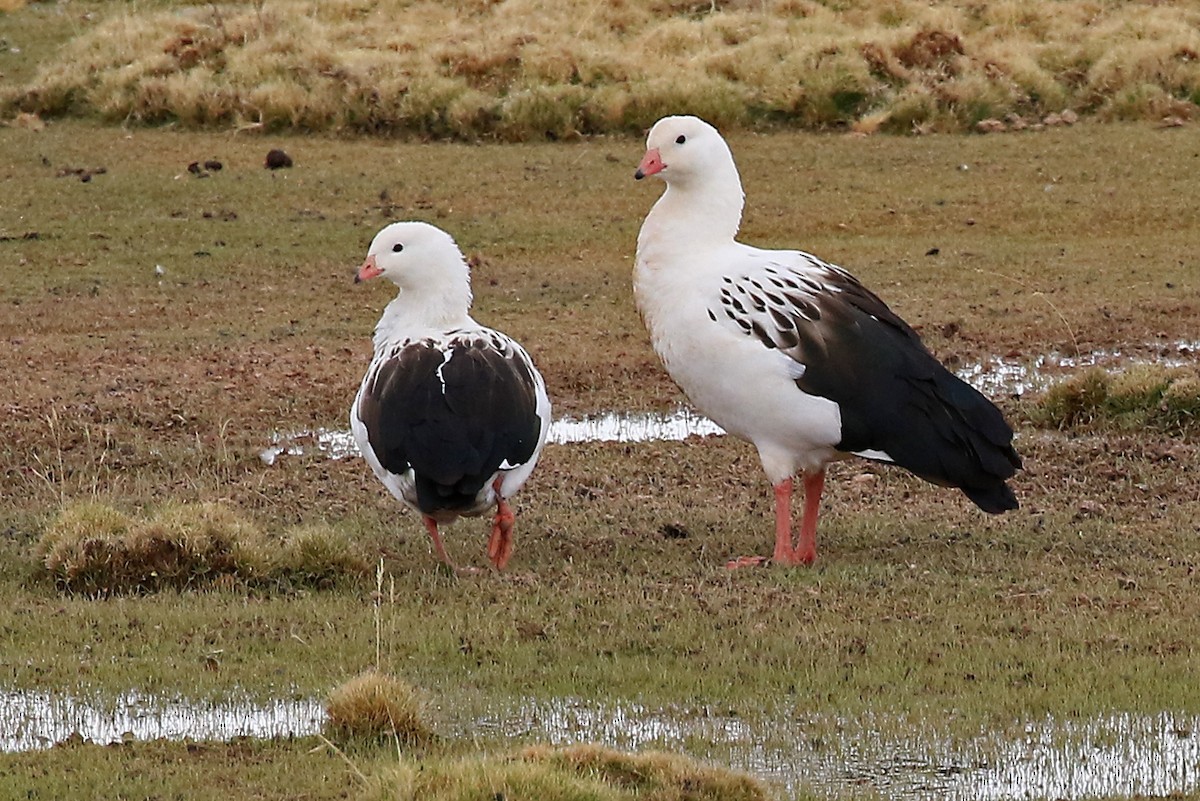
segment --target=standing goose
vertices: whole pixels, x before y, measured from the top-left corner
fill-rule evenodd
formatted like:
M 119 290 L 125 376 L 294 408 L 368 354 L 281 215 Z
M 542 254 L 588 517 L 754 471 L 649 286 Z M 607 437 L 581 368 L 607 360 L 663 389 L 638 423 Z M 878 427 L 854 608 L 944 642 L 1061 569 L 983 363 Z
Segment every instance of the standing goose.
M 443 546 L 438 527 L 464 515 L 477 516 L 495 508 L 487 555 L 496 569 L 503 569 L 512 555 L 513 514 L 507 501 L 528 480 L 545 442 L 550 418 L 550 405 L 543 380 L 525 350 L 509 336 L 478 324 L 469 314 L 472 299 L 468 264 L 448 233 L 423 222 L 395 222 L 377 233 L 355 278 L 356 283 L 381 276 L 395 283 L 400 292 L 387 306 L 374 331 L 374 356 L 351 408 L 350 423 L 356 442 L 371 469 L 393 495 L 420 514 L 440 560 L 459 573 Z
M 647 216 L 638 235 L 634 282 L 635 298 L 654 347 L 669 374 L 698 409 L 730 433 L 754 444 L 773 487 L 775 502 L 774 563 L 811 564 L 816 558 L 816 528 L 827 464 L 850 455 L 895 464 L 934 484 L 959 488 L 984 511 L 997 514 L 1019 506 L 1006 482 L 1021 465 L 1011 430 L 999 410 L 980 393 L 945 369 L 925 348 L 915 331 L 845 270 L 802 251 L 762 249 L 736 242 L 745 197 L 731 151 L 715 127 L 693 116 L 671 116 L 654 124 L 635 178 L 658 175 L 667 187 Z M 802 473 L 805 503 L 798 539 L 793 541 L 790 507 L 794 474 Z M 751 557 L 731 561 L 730 567 L 763 563 L 765 558 Z

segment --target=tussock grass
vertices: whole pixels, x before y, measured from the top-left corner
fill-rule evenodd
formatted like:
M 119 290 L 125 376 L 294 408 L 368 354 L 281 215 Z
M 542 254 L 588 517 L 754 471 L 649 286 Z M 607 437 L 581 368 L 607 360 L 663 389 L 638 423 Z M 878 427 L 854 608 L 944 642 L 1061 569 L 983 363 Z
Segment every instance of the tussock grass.
M 493 3 L 398 0 L 369 4 L 347 0 L 322 4 L 309 1 L 110 11 L 45 62 L 33 79 L 0 92 L 0 107 L 6 114 L 87 115 L 110 120 L 261 129 L 333 130 L 446 138 L 524 140 L 643 129 L 665 113 L 696 113 L 723 127 L 780 123 L 816 128 L 853 126 L 862 131 L 964 130 L 984 120 L 1012 115 L 1036 120 L 1067 109 L 1105 119 L 1191 117 L 1200 101 L 1200 6 L 1189 4 L 1098 4 L 1090 1 L 973 3 L 861 0 L 832 6 L 804 0 L 700 3 L 509 0 Z
M 352 583 L 369 574 L 370 566 L 361 551 L 351 539 L 348 533 L 327 523 L 304 524 L 290 530 L 270 560 L 270 571 L 277 578 L 299 586 L 327 588 L 348 582 Z
M 251 586 L 267 582 L 320 587 L 365 576 L 369 568 L 343 535 L 321 526 L 302 527 L 275 543 L 251 522 L 224 505 L 208 502 L 196 504 L 169 503 L 145 519 L 134 518 L 103 502 L 91 500 L 67 504 L 35 545 L 42 565 L 61 591 L 93 597 L 210 587 L 219 580 L 235 580 Z
M 536 745 L 511 756 L 454 758 L 400 764 L 373 776 L 364 798 L 395 801 L 463 801 L 486 798 L 538 799 L 542 801 L 740 801 L 766 801 L 769 797 L 762 783 L 742 773 L 704 765 L 683 756 L 661 752 L 630 754 L 590 744 L 560 748 Z
M 1114 425 L 1122 429 L 1154 428 L 1170 433 L 1193 433 L 1200 430 L 1200 374 L 1193 368 L 1181 367 L 1173 368 L 1150 364 L 1135 366 L 1121 372 L 1111 373 L 1100 368 L 1089 369 L 1053 386 L 1038 399 L 1031 412 L 1034 421 L 1044 426 L 1062 429 L 1085 428 L 1101 425 Z
M 397 677 L 372 670 L 368 670 L 337 687 L 329 696 L 326 706 L 327 719 L 324 728 L 326 735 L 336 741 L 356 740 L 363 741 L 394 741 L 406 746 L 420 745 L 433 739 L 433 729 L 428 717 L 425 703 L 419 691 L 409 683 Z

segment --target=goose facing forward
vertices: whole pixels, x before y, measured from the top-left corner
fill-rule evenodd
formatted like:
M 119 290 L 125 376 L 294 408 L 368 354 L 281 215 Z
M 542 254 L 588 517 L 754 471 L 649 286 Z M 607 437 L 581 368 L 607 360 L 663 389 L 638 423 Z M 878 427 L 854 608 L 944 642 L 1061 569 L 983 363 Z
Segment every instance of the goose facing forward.
M 387 306 L 374 331 L 374 356 L 351 408 L 350 421 L 355 440 L 370 467 L 392 495 L 419 513 L 441 561 L 457 571 L 442 542 L 438 527 L 462 516 L 480 516 L 495 507 L 487 555 L 496 569 L 503 569 L 511 557 L 514 516 L 507 501 L 530 477 L 545 442 L 550 419 L 550 405 L 542 378 L 522 346 L 505 334 L 479 324 L 468 314 L 472 300 L 468 266 L 453 239 L 444 231 L 423 222 L 397 222 L 378 232 L 354 281 L 383 277 L 396 284 L 400 292 Z
M 774 563 L 809 564 L 815 560 L 817 519 L 827 464 L 852 455 L 897 465 L 934 484 L 959 488 L 985 512 L 1000 513 L 1019 506 L 1006 481 L 1022 464 L 1012 445 L 1013 432 L 998 409 L 979 392 L 949 372 L 925 348 L 915 331 L 847 271 L 800 250 L 764 250 L 736 241 L 745 196 L 731 152 L 718 130 L 696 117 L 678 116 L 660 119 L 648 134 L 647 149 L 634 177 L 659 176 L 667 187 L 644 221 L 638 237 L 634 279 L 635 298 L 656 352 L 670 375 L 697 408 L 730 433 L 754 444 L 775 493 Z M 805 502 L 798 538 L 793 540 L 790 508 L 793 476 L 802 474 Z M 762 557 L 731 561 L 730 566 L 763 563 Z

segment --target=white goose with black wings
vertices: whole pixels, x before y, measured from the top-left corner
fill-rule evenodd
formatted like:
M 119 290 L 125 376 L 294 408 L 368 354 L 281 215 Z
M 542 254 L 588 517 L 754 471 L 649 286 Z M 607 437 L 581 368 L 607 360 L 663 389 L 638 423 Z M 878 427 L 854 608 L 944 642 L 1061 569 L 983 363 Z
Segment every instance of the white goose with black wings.
M 647 217 L 639 234 L 634 280 L 635 296 L 654 347 L 672 377 L 698 409 L 733 434 L 754 443 L 776 494 L 776 541 L 772 560 L 787 564 L 810 563 L 816 558 L 815 531 L 826 464 L 849 455 L 894 463 L 935 484 L 959 488 L 985 512 L 997 513 L 1018 507 L 1007 481 L 1022 464 L 1012 445 L 1013 433 L 997 407 L 943 367 L 922 344 L 916 332 L 848 272 L 803 251 L 759 249 L 735 241 L 744 202 L 740 178 L 726 142 L 712 126 L 694 117 L 669 117 L 659 121 L 649 133 L 646 153 L 634 177 L 660 176 L 668 186 Z M 806 502 L 798 540 L 792 538 L 790 503 L 793 475 L 803 474 Z M 766 561 L 757 557 L 731 562 L 732 566 Z
M 374 355 L 351 409 L 351 427 L 358 446 L 376 475 L 393 495 L 419 513 L 440 558 L 454 569 L 440 538 L 438 526 L 464 515 L 479 515 L 496 508 L 487 554 L 498 570 L 503 568 L 511 557 L 513 515 L 506 501 L 529 479 L 545 442 L 550 420 L 550 405 L 543 379 L 520 344 L 504 334 L 476 323 L 468 314 L 472 299 L 468 266 L 453 239 L 442 230 L 421 222 L 400 222 L 387 226 L 375 238 L 355 281 L 382 276 L 396 284 L 400 293 L 386 308 L 374 333 Z

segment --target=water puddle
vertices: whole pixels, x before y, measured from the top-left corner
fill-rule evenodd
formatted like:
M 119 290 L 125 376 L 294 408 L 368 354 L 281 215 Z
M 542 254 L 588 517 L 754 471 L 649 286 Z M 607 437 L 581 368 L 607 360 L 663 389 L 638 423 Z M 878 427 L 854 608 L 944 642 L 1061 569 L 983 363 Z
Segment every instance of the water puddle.
M 1032 392 L 1041 392 L 1075 372 L 1092 367 L 1100 367 L 1114 371 L 1120 371 L 1136 365 L 1153 364 L 1164 367 L 1177 367 L 1197 364 L 1200 360 L 1200 341 L 1179 340 L 1174 342 L 1149 344 L 1137 349 L 1117 349 L 1092 351 L 1071 356 L 1054 352 L 1029 359 L 1014 359 L 1002 357 L 991 357 L 980 362 L 963 366 L 956 371 L 956 375 L 990 397 L 1017 396 Z
M 267 466 L 274 465 L 281 456 L 303 456 L 307 454 L 320 454 L 335 460 L 359 455 L 359 450 L 351 432 L 328 429 L 315 429 L 317 430 L 272 434 L 270 445 L 258 453 L 260 458 Z
M 628 414 L 610 413 L 576 418 L 566 417 L 553 421 L 548 434 L 548 443 L 565 444 L 591 442 L 620 442 L 679 441 L 691 436 L 702 436 L 724 435 L 726 431 L 711 420 L 689 409 L 681 408 L 669 414 Z
M 1200 717 L 1170 715 L 1116 715 L 1084 721 L 1045 721 L 1029 724 L 1012 737 L 985 733 L 963 744 L 941 740 L 918 728 L 883 720 L 877 722 L 745 720 L 704 710 L 685 713 L 649 708 L 636 704 L 594 704 L 577 698 L 501 707 L 485 717 L 450 721 L 453 736 L 562 744 L 593 742 L 627 750 L 655 748 L 681 752 L 752 773 L 787 794 L 809 791 L 820 795 L 862 791 L 898 801 L 1001 801 L 1012 798 L 1069 800 L 1102 797 L 1162 796 L 1200 789 Z M 235 702 L 199 704 L 130 692 L 103 706 L 45 693 L 0 692 L 0 751 L 33 751 L 76 736 L 102 744 L 130 740 L 170 739 L 225 740 L 235 737 L 305 736 L 319 731 L 324 713 L 320 700 L 304 699 L 257 704 Z
M 134 691 L 128 692 L 103 705 L 75 697 L 39 692 L 0 691 L 0 751 L 25 751 L 48 747 L 76 735 L 100 744 L 120 742 L 131 737 L 138 740 L 167 739 L 226 740 L 241 736 L 268 738 L 278 736 L 309 734 L 319 731 L 325 713 L 322 702 L 311 699 L 276 701 L 260 705 L 243 702 L 203 703 L 145 695 Z
M 696 754 L 753 774 L 792 794 L 806 791 L 821 795 L 864 789 L 897 801 L 1006 801 L 1013 798 L 1066 800 L 1102 797 L 1159 796 L 1191 791 L 1200 786 L 1200 717 L 1118 715 L 1086 721 L 1059 722 L 1052 719 L 1026 726 L 1017 740 L 984 734 L 964 744 L 953 744 L 886 720 L 878 728 L 846 722 L 828 725 L 773 721 L 752 722 L 721 715 L 683 717 L 634 705 L 610 706 L 561 703 L 527 707 L 500 727 L 519 721 L 522 728 L 504 730 L 509 735 L 525 730 L 556 742 L 596 741 L 624 749 L 662 748 L 687 752 L 688 741 L 713 744 L 713 754 Z M 810 737 L 809 731 L 837 731 L 837 738 Z

